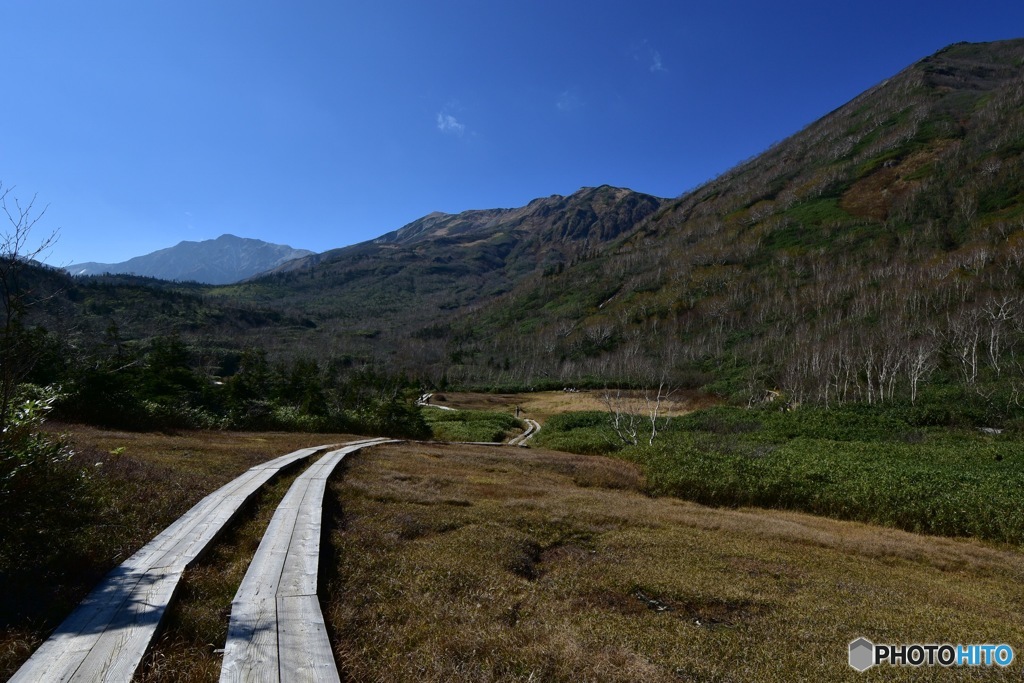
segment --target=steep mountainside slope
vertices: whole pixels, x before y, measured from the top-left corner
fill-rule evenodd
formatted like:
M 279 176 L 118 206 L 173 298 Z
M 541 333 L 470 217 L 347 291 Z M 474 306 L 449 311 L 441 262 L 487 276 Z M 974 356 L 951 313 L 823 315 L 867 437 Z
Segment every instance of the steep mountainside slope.
M 1024 40 L 954 45 L 912 66 L 753 159 L 667 205 L 616 247 L 536 282 L 530 282 L 456 325 L 450 341 L 462 363 L 448 370 L 451 376 L 489 376 L 494 384 L 519 383 L 540 376 L 570 382 L 590 377 L 656 375 L 667 370 L 696 382 L 717 378 L 721 389 L 734 392 L 778 388 L 806 400 L 876 399 L 911 392 L 933 372 L 973 385 L 987 376 L 1003 377 L 1016 360 L 1024 300 Z
M 798 401 L 915 400 L 920 389 L 950 387 L 993 405 L 1023 405 L 1024 339 L 1024 39 L 986 44 L 956 44 L 918 62 L 763 153 L 678 199 L 666 200 L 606 186 L 535 200 L 524 207 L 430 215 L 370 242 L 299 259 L 245 283 L 188 292 L 188 307 L 168 301 L 157 306 L 163 326 L 218 348 L 261 346 L 277 357 L 297 356 L 373 363 L 435 383 L 451 382 L 496 387 L 669 380 L 681 384 L 706 384 L 725 393 L 754 398 L 778 390 Z M 78 293 L 89 310 L 102 312 L 125 335 L 146 335 L 148 309 L 123 303 L 114 281 Z M 175 328 L 172 318 L 181 307 L 189 313 Z
M 537 199 L 522 208 L 466 211 L 455 215 L 434 213 L 374 240 L 293 261 L 244 285 L 212 292 L 216 296 L 239 297 L 258 302 L 271 302 L 308 313 L 342 335 L 356 326 L 364 336 L 395 331 L 407 335 L 423 326 L 441 322 L 450 312 L 479 304 L 512 289 L 524 279 L 545 273 L 557 273 L 576 260 L 606 248 L 611 243 L 637 229 L 644 219 L 662 207 L 665 200 L 623 189 L 604 186 L 582 189 L 571 195 Z

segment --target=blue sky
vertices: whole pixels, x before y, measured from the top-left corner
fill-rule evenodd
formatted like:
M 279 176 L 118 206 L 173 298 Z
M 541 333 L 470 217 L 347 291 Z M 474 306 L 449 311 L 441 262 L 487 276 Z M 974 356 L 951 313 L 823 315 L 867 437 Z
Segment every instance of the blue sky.
M 534 198 L 606 183 L 666 197 L 677 196 L 767 148 L 901 69 L 950 43 L 1024 37 L 1024 3 L 973 1 L 752 2 L 493 0 L 422 2 L 170 0 L 1 0 L 0 59 L 5 97 L 0 115 L 0 180 L 19 197 L 49 207 L 36 233 L 59 229 L 61 237 L 46 260 L 58 266 L 84 261 L 116 262 L 185 240 L 209 239 L 226 232 L 321 251 L 376 237 L 430 212 L 520 206 Z

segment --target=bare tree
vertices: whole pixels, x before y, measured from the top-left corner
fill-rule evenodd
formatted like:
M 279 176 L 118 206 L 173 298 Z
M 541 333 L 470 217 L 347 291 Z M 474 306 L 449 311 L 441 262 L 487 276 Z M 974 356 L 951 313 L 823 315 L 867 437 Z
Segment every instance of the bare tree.
M 912 404 L 916 403 L 917 392 L 919 384 L 928 377 L 935 367 L 935 355 L 936 345 L 933 339 L 920 339 L 907 349 L 906 356 L 905 370 L 910 384 L 911 398 Z
M 649 434 L 648 445 L 652 445 L 660 429 L 663 428 L 667 420 L 662 415 L 663 404 L 668 400 L 673 392 L 663 378 L 659 383 L 656 394 L 651 390 L 645 390 L 644 394 L 646 413 L 649 429 Z
M 0 304 L 3 316 L 0 332 L 0 425 L 6 425 L 18 387 L 31 370 L 37 359 L 38 350 L 30 341 L 23 324 L 23 317 L 28 307 L 33 303 L 32 293 L 22 280 L 22 275 L 26 267 L 50 249 L 57 239 L 58 231 L 53 231 L 32 247 L 30 241 L 32 230 L 45 214 L 45 207 L 37 212 L 34 207 L 36 197 L 23 206 L 12 194 L 14 188 L 0 186 L 0 208 L 7 220 L 7 224 L 0 234 Z
M 619 439 L 625 444 L 634 445 L 638 443 L 641 426 L 641 418 L 637 411 L 635 400 L 628 392 L 624 392 L 620 389 L 611 390 L 606 388 L 601 399 L 609 414 L 612 428 Z
M 977 311 L 965 309 L 955 317 L 951 315 L 947 315 L 946 341 L 949 346 L 949 352 L 959 363 L 965 384 L 972 385 L 976 382 L 978 371 L 978 345 L 981 335 Z
M 642 438 L 651 446 L 668 420 L 663 413 L 665 404 L 673 393 L 673 389 L 666 380 L 662 379 L 655 388 L 651 387 L 640 390 L 624 391 L 620 389 L 605 389 L 601 399 L 609 414 L 612 429 L 623 443 L 636 446 Z
M 1005 328 L 1009 326 L 1015 318 L 1017 297 L 1004 296 L 998 299 L 993 298 L 982 308 L 988 323 L 988 356 L 990 364 L 995 370 L 998 376 L 1001 372 L 1001 348 L 1005 333 Z

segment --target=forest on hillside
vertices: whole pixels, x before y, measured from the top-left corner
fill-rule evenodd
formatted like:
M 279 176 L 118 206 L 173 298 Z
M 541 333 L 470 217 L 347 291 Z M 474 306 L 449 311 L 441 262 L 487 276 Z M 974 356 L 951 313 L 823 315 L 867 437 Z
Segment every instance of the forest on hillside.
M 12 380 L 62 387 L 58 410 L 69 418 L 115 424 L 327 428 L 361 424 L 378 434 L 419 391 L 460 387 L 490 390 L 663 385 L 704 389 L 743 406 L 769 400 L 830 406 L 850 403 L 912 405 L 929 422 L 1005 427 L 1024 417 L 1024 173 L 1024 41 L 953 45 L 903 71 L 763 153 L 678 199 L 663 200 L 608 186 L 536 200 L 523 208 L 431 215 L 375 241 L 322 254 L 252 281 L 217 288 L 121 275 L 81 278 L 26 263 L 21 270 L 17 320 L 9 319 L 8 352 L 31 349 L 26 368 L 8 360 Z
M 754 401 L 780 391 L 789 401 L 821 403 L 919 401 L 923 393 L 945 392 L 946 402 L 970 401 L 995 419 L 1020 414 L 1024 320 L 1024 157 L 1024 42 L 992 45 L 957 45 L 919 63 L 761 155 L 665 207 L 614 248 L 535 281 L 453 324 L 449 346 L 460 360 L 466 380 L 483 373 L 494 383 L 526 384 L 540 376 L 563 382 L 591 382 L 609 379 L 647 383 L 666 374 L 681 382 L 708 386 L 736 400 Z

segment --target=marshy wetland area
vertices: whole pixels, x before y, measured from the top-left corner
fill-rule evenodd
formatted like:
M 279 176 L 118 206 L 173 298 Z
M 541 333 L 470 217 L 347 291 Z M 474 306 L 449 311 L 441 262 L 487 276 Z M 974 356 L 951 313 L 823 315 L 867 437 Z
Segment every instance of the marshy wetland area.
M 609 455 L 575 454 L 543 445 L 568 439 L 586 450 L 615 436 L 590 412 L 560 412 L 598 400 L 585 392 L 534 395 L 445 394 L 437 398 L 461 416 L 467 431 L 519 409 L 544 420 L 536 445 L 522 448 L 411 441 L 375 446 L 347 457 L 331 478 L 325 495 L 320 566 L 320 602 L 342 680 L 510 681 L 545 680 L 669 681 L 924 680 L 926 668 L 880 666 L 858 675 L 847 663 L 847 644 L 862 635 L 875 642 L 1012 643 L 1024 641 L 1024 553 L 1006 541 L 912 533 L 891 520 L 873 524 L 843 519 L 839 502 L 824 516 L 799 511 L 825 502 L 800 499 L 801 475 L 828 491 L 816 475 L 793 467 L 787 506 L 754 506 L 726 498 L 731 481 L 719 471 L 719 500 L 708 506 L 686 499 L 685 475 L 657 468 L 657 448 L 608 446 Z M 75 447 L 77 461 L 92 467 L 97 507 L 73 529 L 82 542 L 67 543 L 90 572 L 50 566 L 59 584 L 43 586 L 39 577 L 20 577 L 25 590 L 8 607 L 35 611 L 29 627 L 4 629 L 0 655 L 4 673 L 10 675 L 97 578 L 211 491 L 257 463 L 296 448 L 353 439 L 350 435 L 215 432 L 146 434 L 58 425 Z M 275 509 L 304 464 L 271 481 L 187 573 L 136 679 L 145 681 L 218 680 L 233 596 Z M 812 431 L 836 428 L 770 412 L 733 414 L 719 405 L 691 413 L 681 405 L 660 436 L 671 444 L 690 439 L 720 459 L 758 464 L 794 448 L 797 457 L 816 440 Z M 985 464 L 1013 467 L 1014 438 L 926 433 L 898 440 L 908 448 L 988 448 Z M 887 445 L 864 417 L 859 432 L 816 444 L 850 452 L 885 450 Z M 1002 668 L 962 668 L 941 671 L 949 680 L 1000 678 Z M 885 515 L 885 497 L 873 499 L 873 514 Z M 756 458 L 756 436 L 773 447 Z M 768 476 L 760 471 L 731 473 L 735 477 Z M 851 507 L 847 518 L 871 517 Z M 888 477 L 876 467 L 863 476 Z M 983 467 L 971 479 L 984 483 Z

